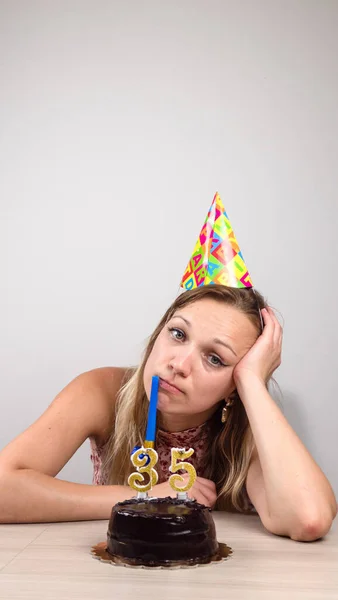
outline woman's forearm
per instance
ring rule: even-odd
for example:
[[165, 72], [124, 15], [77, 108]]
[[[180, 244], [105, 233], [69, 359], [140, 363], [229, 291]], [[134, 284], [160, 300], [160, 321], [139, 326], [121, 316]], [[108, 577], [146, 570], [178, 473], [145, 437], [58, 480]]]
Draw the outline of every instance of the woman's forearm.
[[291, 427], [259, 378], [252, 376], [239, 382], [237, 388], [246, 410], [251, 427], [263, 475], [266, 500], [270, 517], [280, 521], [307, 517], [311, 520], [311, 515], [326, 514], [330, 513], [333, 519], [336, 513], [337, 506], [333, 491], [326, 477]]
[[99, 486], [73, 483], [57, 479], [45, 474], [31, 470], [21, 469], [2, 472], [0, 476], [0, 523], [26, 523], [72, 521], [109, 519], [112, 507], [117, 502], [132, 497], [133, 491], [127, 486]]

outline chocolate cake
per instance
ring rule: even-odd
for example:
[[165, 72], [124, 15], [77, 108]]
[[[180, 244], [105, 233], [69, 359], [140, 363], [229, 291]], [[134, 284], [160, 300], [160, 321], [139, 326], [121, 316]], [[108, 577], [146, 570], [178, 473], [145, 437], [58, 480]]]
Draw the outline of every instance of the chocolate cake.
[[165, 498], [139, 499], [135, 498], [118, 503], [113, 507], [109, 524], [107, 536], [107, 552], [111, 555], [122, 558], [125, 563], [133, 565], [168, 566], [179, 564], [193, 565], [209, 562], [218, 550], [214, 521], [209, 508], [192, 500], [182, 500], [167, 497]]

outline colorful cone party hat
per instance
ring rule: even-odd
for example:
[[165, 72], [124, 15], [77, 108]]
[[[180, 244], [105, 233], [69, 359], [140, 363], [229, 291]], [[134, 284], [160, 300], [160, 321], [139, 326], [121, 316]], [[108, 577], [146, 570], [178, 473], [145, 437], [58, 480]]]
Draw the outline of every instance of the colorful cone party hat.
[[252, 288], [253, 284], [226, 212], [218, 193], [216, 193], [197, 241], [193, 252], [182, 279], [180, 287], [189, 290], [203, 285], [216, 284], [239, 288]]

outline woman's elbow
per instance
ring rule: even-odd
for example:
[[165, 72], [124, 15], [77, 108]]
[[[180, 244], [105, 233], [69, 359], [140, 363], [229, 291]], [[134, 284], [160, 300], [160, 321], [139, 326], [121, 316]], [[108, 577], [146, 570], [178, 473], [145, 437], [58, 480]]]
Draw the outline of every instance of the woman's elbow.
[[324, 537], [330, 530], [333, 521], [337, 513], [337, 505], [335, 502], [334, 507], [328, 507], [324, 510], [308, 510], [304, 508], [301, 514], [291, 520], [271, 519], [262, 519], [263, 524], [268, 531], [273, 534], [288, 537], [295, 541], [306, 542], [311, 542]]
[[1, 468], [0, 469], [0, 524], [8, 523], [8, 520], [6, 518], [6, 505], [7, 493], [8, 483], [6, 479], [5, 475]]
[[337, 504], [332, 511], [329, 507], [326, 511], [304, 513], [299, 519], [297, 524], [290, 533], [290, 538], [296, 541], [308, 542], [315, 541], [325, 536], [329, 531], [332, 525], [334, 519], [337, 513]]
[[[19, 522], [15, 515], [15, 507], [18, 496], [18, 491], [16, 485], [16, 478], [13, 479], [14, 470], [8, 470], [0, 466], [0, 524], [18, 523]], [[25, 499], [24, 492], [21, 497], [21, 498]]]

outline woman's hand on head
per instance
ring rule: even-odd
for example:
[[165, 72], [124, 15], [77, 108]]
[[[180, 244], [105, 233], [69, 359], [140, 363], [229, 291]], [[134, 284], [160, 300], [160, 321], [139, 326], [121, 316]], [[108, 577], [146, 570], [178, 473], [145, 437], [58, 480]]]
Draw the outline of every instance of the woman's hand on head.
[[264, 330], [255, 343], [235, 367], [233, 375], [236, 386], [245, 378], [253, 375], [266, 384], [275, 370], [281, 363], [282, 342], [283, 330], [272, 309], [269, 307], [266, 309], [262, 309], [261, 313], [264, 323]]
[[[197, 477], [195, 483], [188, 491], [188, 497], [195, 500], [200, 503], [213, 508], [217, 499], [216, 487], [213, 481], [201, 477]], [[171, 487], [168, 480], [165, 483], [157, 484], [149, 495], [161, 498], [169, 496], [176, 497], [176, 492]], [[186, 483], [188, 479], [188, 474], [184, 473], [182, 476]]]

